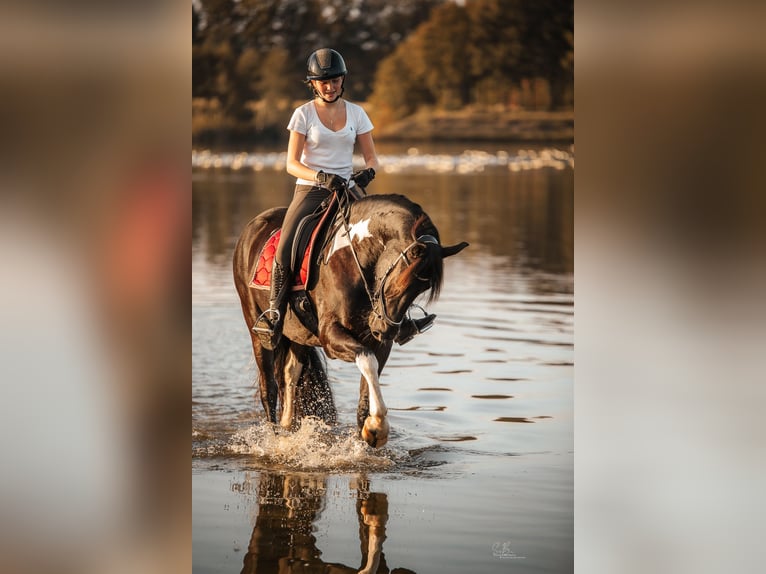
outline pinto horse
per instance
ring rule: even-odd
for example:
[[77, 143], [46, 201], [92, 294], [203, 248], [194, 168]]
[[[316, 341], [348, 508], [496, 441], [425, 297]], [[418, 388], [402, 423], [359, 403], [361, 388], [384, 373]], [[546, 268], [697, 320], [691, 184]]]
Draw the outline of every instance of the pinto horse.
[[316, 326], [312, 331], [302, 323], [290, 305], [285, 316], [281, 340], [274, 350], [266, 350], [252, 329], [262, 311], [268, 308], [269, 291], [253, 288], [250, 283], [262, 248], [272, 233], [281, 226], [286, 208], [274, 208], [261, 213], [246, 225], [235, 248], [233, 260], [234, 280], [250, 335], [258, 371], [261, 402], [269, 420], [286, 428], [292, 428], [300, 417], [316, 416], [334, 424], [337, 416], [323, 361], [317, 350], [321, 346], [327, 357], [355, 363], [362, 374], [356, 419], [362, 439], [373, 447], [381, 447], [388, 441], [389, 425], [379, 382], [380, 375], [410, 308], [418, 296], [429, 291], [428, 302], [437, 299], [443, 280], [443, 259], [458, 253], [469, 245], [464, 242], [451, 246], [441, 246], [437, 229], [420, 206], [400, 195], [371, 195], [353, 202], [341, 214], [341, 223], [329, 236], [319, 253], [320, 260], [315, 280], [306, 285], [306, 293], [316, 313]]

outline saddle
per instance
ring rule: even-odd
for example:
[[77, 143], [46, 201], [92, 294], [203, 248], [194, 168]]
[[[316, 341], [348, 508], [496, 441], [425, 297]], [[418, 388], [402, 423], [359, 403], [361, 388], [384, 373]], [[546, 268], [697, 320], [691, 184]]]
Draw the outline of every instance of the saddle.
[[[316, 333], [316, 314], [306, 293], [316, 282], [320, 258], [314, 255], [320, 252], [327, 236], [328, 229], [332, 228], [339, 210], [337, 195], [333, 193], [329, 198], [324, 201], [315, 212], [303, 218], [299, 223], [291, 253], [291, 271], [294, 276], [292, 283], [292, 294], [290, 302], [294, 312], [309, 330]], [[256, 265], [249, 286], [255, 289], [270, 290], [271, 278], [274, 259], [281, 236], [281, 228], [277, 228], [267, 239], [258, 256]]]

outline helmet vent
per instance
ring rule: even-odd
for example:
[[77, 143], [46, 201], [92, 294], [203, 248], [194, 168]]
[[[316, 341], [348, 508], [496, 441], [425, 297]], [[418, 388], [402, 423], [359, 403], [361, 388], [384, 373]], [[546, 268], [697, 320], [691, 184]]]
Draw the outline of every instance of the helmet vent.
[[316, 56], [321, 69], [326, 69], [332, 67], [332, 51], [329, 49], [322, 49], [317, 51]]

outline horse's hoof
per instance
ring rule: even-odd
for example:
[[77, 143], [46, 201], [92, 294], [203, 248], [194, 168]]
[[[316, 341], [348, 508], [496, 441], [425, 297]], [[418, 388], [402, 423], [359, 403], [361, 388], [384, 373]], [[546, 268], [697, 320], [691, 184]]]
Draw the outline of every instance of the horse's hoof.
[[361, 433], [362, 439], [369, 445], [374, 448], [379, 448], [387, 444], [390, 427], [388, 421], [385, 417], [368, 416], [365, 420]]

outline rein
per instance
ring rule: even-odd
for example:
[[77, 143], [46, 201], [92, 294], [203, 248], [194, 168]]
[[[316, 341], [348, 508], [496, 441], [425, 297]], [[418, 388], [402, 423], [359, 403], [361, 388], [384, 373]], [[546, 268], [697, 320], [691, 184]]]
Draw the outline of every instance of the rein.
[[[349, 208], [342, 210], [342, 219], [347, 236], [349, 236], [349, 246], [363, 282], [372, 310], [377, 316], [381, 318], [390, 326], [400, 326], [403, 322], [406, 314], [398, 321], [393, 320], [388, 313], [386, 305], [386, 301], [384, 292], [385, 284], [390, 274], [402, 259], [408, 265], [412, 264], [407, 254], [410, 250], [419, 244], [423, 245], [430, 244], [439, 245], [438, 240], [432, 235], [420, 235], [402, 251], [400, 251], [398, 256], [394, 260], [383, 275], [376, 290], [373, 292], [369, 285], [364, 273], [362, 267], [350, 236], [350, 226], [349, 222], [350, 210]], [[350, 202], [346, 205], [350, 208]], [[377, 282], [377, 276], [374, 281]], [[378, 304], [380, 308], [378, 312]]]

